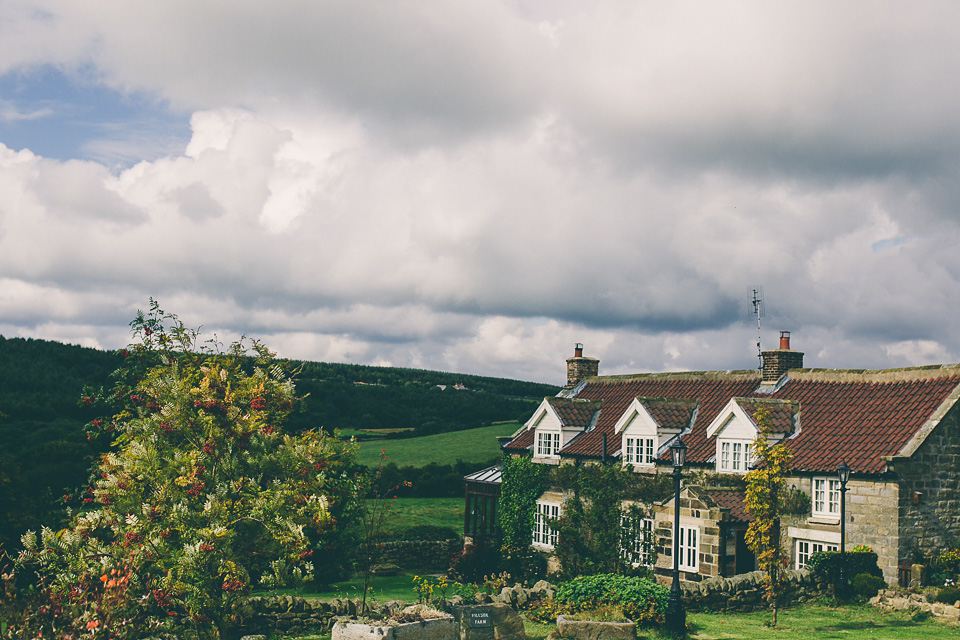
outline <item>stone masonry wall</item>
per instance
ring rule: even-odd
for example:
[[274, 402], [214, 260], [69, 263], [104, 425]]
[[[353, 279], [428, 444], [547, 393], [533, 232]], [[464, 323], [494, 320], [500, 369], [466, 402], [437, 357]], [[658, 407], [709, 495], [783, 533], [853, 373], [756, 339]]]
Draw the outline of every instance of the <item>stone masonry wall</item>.
[[[900, 491], [894, 478], [877, 478], [867, 479], [852, 479], [847, 483], [846, 504], [846, 547], [848, 551], [858, 545], [869, 545], [878, 555], [878, 564], [887, 583], [896, 584], [898, 577], [899, 541], [898, 510]], [[782, 530], [784, 547], [790, 551], [791, 567], [795, 566], [796, 545], [793, 538], [815, 539], [818, 533], [832, 534], [838, 546], [840, 533], [839, 516], [833, 518], [807, 515], [784, 518]], [[793, 477], [788, 483], [813, 497], [812, 477]], [[791, 530], [798, 535], [790, 536]]]
[[[683, 492], [680, 501], [680, 519], [682, 525], [693, 525], [699, 527], [699, 573], [681, 571], [681, 580], [696, 582], [719, 574], [719, 565], [721, 553], [721, 544], [719, 523], [722, 517], [720, 509], [713, 508], [695, 496]], [[655, 569], [658, 581], [669, 584], [673, 566], [673, 547], [674, 509], [672, 504], [668, 507], [656, 509], [654, 517], [654, 529], [658, 545], [662, 552], [658, 554]]]
[[[686, 583], [682, 585], [684, 605], [688, 610], [744, 612], [767, 608], [764, 598], [764, 571], [754, 571], [727, 578], [719, 577], [711, 578], [698, 583]], [[827, 594], [827, 586], [807, 569], [786, 571], [784, 575], [783, 605], [805, 601]]]
[[401, 541], [385, 542], [380, 545], [380, 555], [377, 564], [394, 564], [401, 568], [440, 571], [445, 571], [449, 568], [452, 557], [462, 549], [463, 544], [458, 538], [444, 541]]
[[929, 562], [956, 537], [960, 537], [960, 425], [958, 419], [959, 405], [952, 408], [908, 461], [895, 461], [894, 470], [901, 479], [901, 492], [899, 497], [900, 543], [899, 556], [903, 562], [922, 561]]
[[927, 612], [952, 626], [960, 626], [960, 600], [951, 605], [928, 601], [922, 594], [906, 592], [898, 589], [883, 589], [874, 597], [870, 599], [870, 604], [877, 607], [890, 610], [913, 610], [921, 612]]
[[[277, 632], [296, 634], [312, 630], [327, 630], [338, 617], [356, 617], [363, 606], [360, 598], [348, 599], [337, 598], [330, 601], [309, 600], [299, 597], [282, 596], [273, 598], [250, 597], [241, 611], [243, 622], [240, 630], [244, 634], [271, 634]], [[540, 581], [530, 588], [519, 586], [505, 587], [497, 594], [477, 593], [471, 600], [455, 595], [440, 605], [442, 609], [474, 604], [504, 604], [516, 610], [527, 606], [543, 598], [553, 597], [554, 587], [545, 581]], [[380, 603], [367, 599], [368, 611], [384, 615], [401, 609], [409, 604], [396, 601]]]

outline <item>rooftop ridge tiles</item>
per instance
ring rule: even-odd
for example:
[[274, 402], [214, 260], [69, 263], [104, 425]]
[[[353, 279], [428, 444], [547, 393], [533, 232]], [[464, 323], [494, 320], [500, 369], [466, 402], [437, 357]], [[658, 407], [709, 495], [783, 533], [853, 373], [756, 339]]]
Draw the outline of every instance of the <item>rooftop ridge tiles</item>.
[[847, 369], [807, 368], [790, 370], [789, 377], [792, 381], [827, 382], [892, 382], [928, 380], [955, 377], [960, 377], [960, 364], [939, 364], [887, 369]]
[[628, 382], [634, 380], [638, 380], [654, 378], [667, 379], [692, 379], [715, 378], [738, 380], [755, 379], [759, 380], [761, 377], [759, 372], [755, 370], [728, 370], [726, 371], [693, 371], [640, 373], [594, 376], [585, 378], [583, 382], [590, 383], [598, 382], [602, 383], [609, 382]]

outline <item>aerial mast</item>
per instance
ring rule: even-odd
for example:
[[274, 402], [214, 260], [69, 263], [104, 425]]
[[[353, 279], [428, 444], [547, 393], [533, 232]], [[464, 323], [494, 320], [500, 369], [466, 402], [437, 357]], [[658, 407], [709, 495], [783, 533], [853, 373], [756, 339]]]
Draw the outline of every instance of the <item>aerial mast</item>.
[[752, 308], [751, 313], [756, 316], [757, 324], [757, 342], [758, 358], [759, 364], [758, 369], [762, 371], [763, 366], [763, 362], [761, 346], [761, 319], [764, 315], [763, 290], [762, 285], [758, 285], [751, 288], [751, 300]]

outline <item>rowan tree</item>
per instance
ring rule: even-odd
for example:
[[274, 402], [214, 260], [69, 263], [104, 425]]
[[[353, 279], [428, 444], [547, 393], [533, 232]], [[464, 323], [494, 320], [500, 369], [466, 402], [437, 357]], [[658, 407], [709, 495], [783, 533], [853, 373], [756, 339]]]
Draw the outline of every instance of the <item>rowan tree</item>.
[[782, 516], [789, 512], [786, 479], [790, 472], [791, 453], [781, 441], [771, 445], [768, 440], [771, 435], [771, 421], [769, 413], [765, 408], [759, 407], [753, 417], [759, 433], [751, 446], [754, 468], [746, 474], [745, 507], [754, 519], [749, 525], [745, 537], [746, 544], [756, 555], [759, 568], [766, 573], [766, 597], [773, 611], [772, 627], [777, 625], [779, 604], [783, 589], [782, 573], [786, 560], [781, 541], [780, 525]]
[[274, 586], [309, 578], [312, 570], [308, 532], [322, 540], [324, 530], [337, 526], [329, 516], [331, 503], [356, 496], [352, 445], [311, 430], [292, 437], [280, 429], [295, 401], [293, 380], [260, 342], [242, 339], [223, 349], [215, 342], [200, 343], [198, 332], [189, 329], [174, 315], [166, 314], [151, 300], [151, 309], [130, 323], [138, 340], [125, 351], [125, 366], [117, 373], [115, 386], [102, 395], [88, 394], [82, 402], [111, 401], [115, 407], [112, 417], [93, 421], [92, 428], [113, 435], [113, 450], [99, 460], [79, 511], [73, 514], [68, 529], [26, 534], [20, 564], [33, 564], [49, 597], [48, 638], [71, 629], [95, 638], [133, 638], [149, 630], [218, 639], [238, 621], [238, 606], [255, 585]]

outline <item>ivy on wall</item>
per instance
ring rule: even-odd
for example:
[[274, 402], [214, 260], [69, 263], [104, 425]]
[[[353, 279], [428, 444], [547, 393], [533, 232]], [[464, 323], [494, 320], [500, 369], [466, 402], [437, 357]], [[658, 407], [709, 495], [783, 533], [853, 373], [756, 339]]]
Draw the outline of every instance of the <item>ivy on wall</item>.
[[503, 463], [501, 490], [498, 505], [498, 513], [502, 545], [504, 550], [524, 549], [530, 546], [537, 500], [546, 488], [549, 467], [532, 462], [532, 454], [519, 457], [505, 457]]
[[564, 465], [555, 470], [556, 485], [571, 496], [564, 504], [563, 514], [556, 524], [559, 534], [556, 553], [564, 574], [571, 576], [604, 573], [626, 574], [633, 570], [622, 550], [631, 546], [634, 541], [622, 539], [637, 534], [636, 528], [622, 525], [625, 517], [633, 521], [651, 515], [639, 506], [624, 507], [624, 502], [648, 506], [670, 495], [670, 478], [662, 473], [653, 476], [636, 474], [617, 464]]

